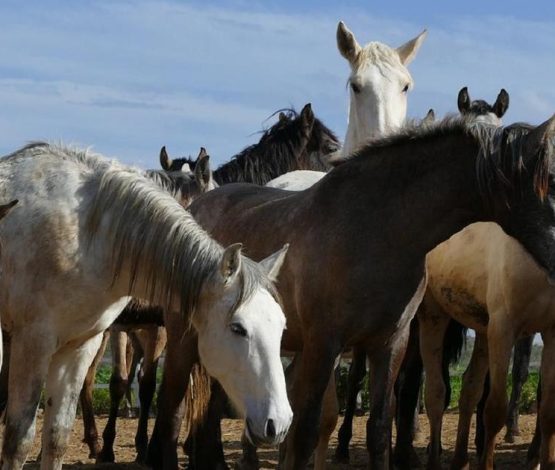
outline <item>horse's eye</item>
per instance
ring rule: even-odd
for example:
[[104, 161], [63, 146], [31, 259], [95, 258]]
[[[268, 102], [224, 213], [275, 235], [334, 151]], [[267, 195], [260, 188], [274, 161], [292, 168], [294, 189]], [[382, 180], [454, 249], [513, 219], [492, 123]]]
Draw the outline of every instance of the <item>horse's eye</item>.
[[351, 88], [355, 94], [358, 94], [360, 92], [360, 88], [359, 85], [355, 84], [356, 83], [351, 83]]
[[245, 337], [247, 336], [247, 332], [246, 330], [241, 324], [237, 323], [233, 323], [229, 325], [232, 332], [233, 333], [240, 336]]
[[403, 93], [407, 93], [409, 89], [409, 84], [406, 84], [402, 90]]

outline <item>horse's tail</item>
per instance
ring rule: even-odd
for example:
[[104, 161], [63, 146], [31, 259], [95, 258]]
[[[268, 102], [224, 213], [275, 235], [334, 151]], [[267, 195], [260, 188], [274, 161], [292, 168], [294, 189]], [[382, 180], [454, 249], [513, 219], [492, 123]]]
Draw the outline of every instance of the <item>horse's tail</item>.
[[443, 350], [443, 362], [448, 366], [454, 364], [459, 360], [466, 342], [467, 330], [469, 329], [455, 320], [451, 319], [448, 326], [444, 337]]
[[197, 426], [201, 423], [208, 408], [211, 394], [211, 380], [205, 368], [201, 365], [197, 363], [193, 367], [190, 374], [190, 380], [185, 399], [186, 408], [185, 421], [186, 430], [189, 435], [195, 431]]
[[467, 328], [455, 320], [451, 319], [449, 323], [444, 337], [443, 348], [442, 369], [442, 373], [446, 389], [445, 401], [444, 408], [447, 409], [451, 400], [451, 390], [450, 381], [449, 366], [455, 363], [459, 360], [466, 342]]

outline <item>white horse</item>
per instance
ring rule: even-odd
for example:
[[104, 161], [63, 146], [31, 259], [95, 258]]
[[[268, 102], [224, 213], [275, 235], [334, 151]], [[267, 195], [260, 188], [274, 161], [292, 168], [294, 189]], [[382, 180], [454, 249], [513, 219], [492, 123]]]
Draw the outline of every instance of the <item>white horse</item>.
[[[401, 127], [405, 122], [407, 111], [407, 94], [413, 87], [413, 80], [407, 68], [408, 64], [414, 59], [427, 34], [426, 29], [416, 37], [395, 49], [380, 42], [371, 42], [361, 47], [352, 32], [340, 21], [337, 30], [337, 46], [342, 56], [348, 61], [351, 71], [349, 78], [350, 101], [347, 132], [338, 160], [348, 156], [369, 139], [380, 137]], [[291, 190], [303, 190], [318, 181], [325, 173], [310, 171], [298, 170], [281, 176], [269, 182], [268, 186]]]
[[12, 336], [8, 402], [2, 456], [2, 468], [21, 468], [26, 460], [35, 433], [35, 414], [43, 386], [46, 380], [41, 468], [60, 468], [74, 420], [77, 400], [87, 370], [99, 346], [103, 332], [127, 304], [130, 295], [165, 306], [172, 321], [189, 323], [191, 331], [183, 339], [184, 348], [192, 353], [187, 359], [190, 369], [197, 358], [222, 385], [248, 423], [250, 437], [258, 442], [276, 444], [284, 438], [292, 418], [280, 357], [280, 343], [285, 321], [271, 282], [283, 261], [286, 248], [258, 265], [242, 256], [239, 244], [224, 249], [206, 234], [172, 197], [138, 171], [87, 152], [36, 142], [0, 160], [0, 198], [19, 199], [19, 206], [0, 226], [0, 238], [5, 242], [1, 260], [0, 307], [2, 325]]

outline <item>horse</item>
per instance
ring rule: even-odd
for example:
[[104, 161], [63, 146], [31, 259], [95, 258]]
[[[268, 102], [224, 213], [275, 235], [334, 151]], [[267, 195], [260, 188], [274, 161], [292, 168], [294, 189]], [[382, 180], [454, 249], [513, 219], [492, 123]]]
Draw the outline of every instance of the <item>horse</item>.
[[552, 203], [545, 197], [554, 155], [550, 144], [555, 118], [536, 128], [517, 124], [501, 129], [452, 118], [434, 126], [412, 127], [362, 148], [306, 191], [292, 192], [243, 184], [223, 186], [196, 199], [189, 208], [196, 220], [218, 240], [224, 241], [235, 235], [242, 239], [249, 254], [255, 259], [270, 248], [286, 241], [291, 243], [290, 253], [283, 266], [278, 286], [289, 323], [281, 346], [287, 350], [302, 351], [291, 396], [294, 418], [287, 439], [284, 469], [304, 468], [315, 446], [322, 399], [328, 386], [336, 357], [347, 347], [364, 346], [370, 359], [373, 375], [371, 399], [372, 407], [367, 440], [372, 468], [388, 468], [391, 431], [391, 408], [393, 387], [406, 345], [410, 322], [425, 292], [425, 256], [436, 246], [467, 225], [480, 220], [492, 220], [521, 242], [540, 264], [553, 275], [553, 242], [551, 228], [555, 220]]
[[[427, 35], [427, 30], [423, 31], [417, 36], [395, 49], [381, 42], [371, 42], [363, 46], [359, 44], [355, 36], [341, 20], [337, 25], [336, 38], [337, 46], [340, 53], [348, 62], [350, 69], [348, 81], [350, 99], [347, 130], [340, 154], [346, 157], [369, 139], [382, 136], [399, 128], [404, 124], [407, 112], [407, 99], [409, 91], [413, 88], [413, 80], [407, 68], [417, 54]], [[291, 190], [301, 190], [313, 184], [319, 179], [318, 174], [301, 170], [282, 176], [279, 181], [274, 182], [273, 187], [281, 187]], [[326, 169], [314, 169], [318, 171], [326, 171]]]
[[[397, 421], [398, 437], [395, 449], [394, 458], [397, 465], [404, 467], [417, 458], [412, 446], [415, 425], [414, 418], [422, 376], [422, 362], [420, 356], [418, 338], [414, 337], [409, 343], [409, 352], [401, 367], [403, 380], [397, 385], [396, 391], [401, 397], [396, 417]], [[333, 456], [339, 462], [349, 462], [349, 443], [352, 436], [352, 421], [354, 417], [357, 396], [362, 386], [363, 379], [366, 374], [366, 356], [363, 350], [354, 351], [349, 374], [348, 383], [347, 402], [343, 421], [338, 433], [338, 445]], [[459, 91], [457, 102], [461, 115], [478, 122], [500, 125], [500, 120], [508, 108], [509, 96], [505, 89], [501, 90], [493, 106], [482, 100], [471, 101], [466, 86]], [[458, 360], [464, 343], [462, 333], [455, 327], [450, 327], [445, 338], [446, 345], [442, 370], [447, 388], [445, 403], [449, 403], [450, 396], [449, 377], [449, 364]], [[291, 190], [304, 190], [325, 175], [321, 172], [313, 172], [310, 178], [291, 178], [294, 172], [270, 181], [268, 186]], [[425, 126], [432, 125], [436, 115], [431, 108], [418, 125]], [[413, 336], [419, 335], [416, 324], [413, 329]], [[323, 448], [328, 446], [320, 446], [320, 453], [325, 456]], [[464, 107], [461, 103], [467, 103]]]
[[501, 89], [493, 105], [491, 105], [484, 100], [471, 100], [467, 87], [463, 87], [458, 93], [457, 104], [459, 110], [462, 115], [467, 115], [474, 116], [475, 121], [500, 126], [502, 117], [506, 112], [509, 106], [509, 95], [505, 89]]
[[[490, 372], [489, 392], [484, 411], [484, 451], [481, 457], [480, 468], [492, 468], [496, 433], [500, 430], [507, 415], [507, 399], [505, 387], [511, 350], [517, 338], [526, 337], [535, 332], [541, 332], [544, 342], [541, 371], [542, 378], [541, 389], [542, 400], [553, 395], [553, 372], [548, 365], [553, 343], [550, 323], [554, 290], [545, 278], [545, 272], [517, 242], [490, 224], [477, 224], [467, 228], [430, 253], [427, 264], [429, 272], [429, 292], [426, 296], [423, 312], [419, 316], [421, 323], [421, 341], [424, 364], [429, 380], [426, 389], [428, 395], [427, 405], [432, 433], [432, 450], [430, 468], [439, 467], [439, 457], [434, 450], [438, 447], [441, 425], [441, 413], [435, 404], [442, 393], [442, 386], [435, 378], [434, 372], [437, 368], [437, 344], [446, 320], [451, 317], [476, 331], [476, 343], [471, 362], [464, 376], [460, 404], [460, 412], [457, 442], [452, 468], [462, 468], [468, 464], [467, 445], [471, 413], [479, 400], [488, 368]], [[549, 408], [540, 404], [538, 414], [541, 439], [540, 463], [547, 468], [555, 463], [552, 444], [554, 436], [553, 417]]]
[[[213, 171], [214, 181], [219, 185], [237, 182], [245, 182], [264, 185], [269, 181], [285, 173], [297, 170], [309, 170], [326, 171], [331, 168], [329, 161], [331, 157], [336, 155], [341, 146], [335, 134], [323, 124], [321, 120], [315, 117], [310, 102], [303, 107], [299, 114], [293, 109], [284, 109], [275, 113], [279, 113], [279, 121], [262, 133], [259, 142], [247, 147]], [[196, 163], [187, 158], [170, 159], [164, 147], [165, 156], [161, 153], [160, 160], [163, 169], [169, 168], [172, 164], [177, 166], [185, 164], [194, 170]]]
[[[519, 404], [522, 388], [527, 379], [532, 346], [534, 335], [519, 339], [515, 346], [513, 359], [511, 396], [509, 402], [506, 423], [506, 433], [504, 438], [505, 442], [514, 443], [514, 437], [520, 434], [518, 422], [519, 414]], [[457, 101], [459, 111], [463, 114], [474, 114], [477, 119], [486, 121], [496, 125], [501, 125], [501, 119], [508, 109], [509, 103], [509, 94], [502, 88], [493, 106], [483, 100], [471, 100], [466, 86], [460, 90]], [[478, 419], [478, 427], [477, 436], [479, 436], [481, 427], [481, 419]], [[481, 443], [477, 441], [477, 448], [480, 449]]]
[[[134, 338], [137, 346], [141, 346], [146, 355], [143, 362], [139, 391], [142, 404], [136, 440], [139, 460], [143, 459], [147, 441], [147, 422], [149, 410], [155, 387], [156, 362], [165, 344], [165, 332], [159, 330], [162, 315], [158, 307], [150, 307], [147, 303], [136, 300], [130, 302], [104, 335], [99, 349], [87, 373], [80, 395], [80, 402], [83, 419], [84, 431], [83, 441], [89, 448], [89, 458], [97, 458], [101, 461], [113, 461], [114, 457], [112, 446], [115, 435], [115, 422], [121, 398], [130, 392], [127, 386], [127, 376], [129, 372], [126, 362], [126, 354], [119, 354], [126, 347], [126, 340], [121, 331], [140, 316], [141, 323], [135, 322], [137, 327], [145, 331]], [[198, 155], [195, 173], [183, 171], [175, 166], [163, 172], [156, 170], [148, 170], [143, 174], [175, 197], [185, 208], [196, 194], [215, 188], [209, 167], [209, 157], [202, 147]], [[110, 389], [111, 407], [108, 421], [103, 438], [104, 446], [101, 447], [93, 409], [93, 393], [97, 367], [103, 357], [109, 337], [110, 330], [117, 330], [112, 337], [112, 352], [113, 371], [110, 381]], [[0, 402], [0, 409], [3, 413], [6, 404], [8, 388], [9, 362], [3, 365], [0, 383], [4, 397]], [[145, 337], [154, 335], [164, 344], [148, 343]], [[9, 351], [11, 339], [5, 332], [4, 354]]]
[[[292, 419], [279, 352], [285, 320], [272, 281], [285, 255], [284, 248], [259, 265], [242, 256], [240, 244], [224, 248], [207, 235], [174, 198], [140, 171], [75, 148], [36, 141], [0, 159], [0, 191], [5, 199], [19, 198], [19, 207], [0, 226], [0, 236], [5, 242], [1, 263], [0, 306], [2, 326], [11, 336], [9, 388], [1, 463], [8, 468], [20, 468], [24, 464], [34, 437], [36, 411], [43, 386], [46, 381], [41, 468], [60, 469], [74, 419], [80, 388], [105, 331], [133, 296], [165, 307], [170, 322], [181, 325], [182, 346], [188, 350], [189, 371], [197, 360], [220, 382], [247, 421], [251, 439], [274, 444], [282, 440]], [[202, 390], [196, 386], [197, 404], [201, 402]], [[181, 379], [188, 382], [189, 372]]]
[[[89, 369], [81, 395], [81, 405], [84, 421], [84, 441], [88, 444], [90, 452], [89, 457], [96, 458], [98, 462], [114, 462], [115, 458], [113, 447], [116, 434], [116, 423], [121, 400], [128, 393], [133, 374], [140, 359], [142, 358], [141, 370], [138, 377], [140, 408], [135, 443], [138, 462], [145, 462], [148, 443], [148, 434], [147, 430], [150, 408], [156, 387], [156, 374], [158, 361], [166, 346], [166, 333], [163, 321], [163, 309], [134, 298], [125, 308], [109, 328], [112, 356], [112, 373], [110, 379], [110, 409], [107, 423], [103, 432], [102, 447], [100, 445], [92, 408], [92, 394], [97, 365], [105, 350], [105, 340]], [[174, 181], [180, 181], [179, 203], [186, 208], [197, 195], [215, 188], [217, 184], [213, 180], [209, 164], [209, 156], [205, 148], [201, 147], [192, 173], [186, 163], [174, 162], [162, 170], [147, 170], [146, 176], [152, 178], [169, 178]], [[127, 351], [128, 337], [131, 332], [135, 351], [143, 353], [132, 355], [133, 360], [129, 364]], [[162, 162], [165, 151], [164, 146], [159, 154]]]
[[[263, 133], [258, 143], [244, 149], [213, 172], [213, 179], [218, 184], [225, 184], [234, 178], [238, 181], [262, 184], [284, 172], [302, 168], [311, 168], [317, 170], [330, 168], [329, 159], [338, 152], [341, 145], [331, 130], [315, 117], [310, 104], [306, 104], [299, 114], [292, 109], [277, 111], [279, 121]], [[187, 446], [191, 465], [197, 460], [213, 468], [225, 465], [223, 450], [219, 439], [221, 411], [227, 398], [221, 394], [218, 384], [213, 384], [214, 392], [211, 407], [207, 413], [207, 425], [197, 427], [192, 440]], [[172, 167], [177, 170], [181, 164], [188, 164], [191, 169], [196, 170], [196, 163], [187, 158], [171, 159], [164, 147], [160, 154], [161, 167], [167, 169]], [[156, 455], [160, 453], [161, 444], [155, 425], [155, 431], [149, 445], [149, 454]], [[171, 409], [161, 394], [159, 399], [165, 403], [167, 407], [159, 411], [161, 422], [166, 422], [177, 410]], [[172, 459], [175, 459], [175, 450], [166, 450], [172, 453]], [[177, 433], [168, 438], [176, 440], [178, 432], [174, 429]], [[184, 389], [175, 392], [184, 396]], [[152, 457], [155, 462], [159, 459]]]

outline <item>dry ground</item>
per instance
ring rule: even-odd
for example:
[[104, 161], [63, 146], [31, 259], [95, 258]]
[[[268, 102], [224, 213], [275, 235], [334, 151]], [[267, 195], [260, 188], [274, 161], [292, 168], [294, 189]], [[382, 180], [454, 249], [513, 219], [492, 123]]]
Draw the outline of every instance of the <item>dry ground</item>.
[[[522, 434], [515, 444], [507, 444], [503, 442], [498, 445], [497, 456], [497, 469], [524, 469], [527, 444], [532, 438], [535, 422], [535, 415], [523, 415], [520, 422]], [[103, 465], [102, 468], [141, 468], [134, 464], [135, 453], [133, 445], [136, 426], [136, 419], [122, 419], [119, 422], [115, 452], [118, 465]], [[329, 453], [328, 469], [366, 468], [367, 458], [364, 441], [365, 437], [365, 417], [357, 417], [355, 423], [355, 428], [351, 454], [351, 466], [333, 464], [331, 459], [336, 440], [335, 432]], [[81, 442], [82, 434], [82, 422], [79, 418], [76, 423], [66, 458], [66, 468], [72, 468], [86, 470], [94, 466], [94, 462], [87, 458], [88, 454], [86, 446]], [[224, 420], [222, 427], [227, 457], [230, 464], [238, 458], [240, 449], [241, 422], [236, 420]], [[444, 455], [445, 463], [451, 458], [456, 433], [457, 415], [453, 413], [448, 413], [444, 422], [443, 442], [445, 450]], [[421, 460], [425, 461], [425, 449], [427, 441], [427, 419], [421, 415], [421, 431], [416, 442], [416, 447]], [[276, 468], [277, 452], [273, 449], [260, 451], [261, 462], [264, 468]], [[37, 436], [33, 453], [34, 458], [39, 452], [39, 440]], [[98, 419], [99, 429], [103, 429], [106, 419], [102, 417]], [[37, 464], [32, 463], [26, 467], [32, 469], [38, 468]], [[185, 457], [180, 453], [180, 460], [185, 466]], [[38, 432], [41, 428], [42, 422], [39, 418]], [[153, 425], [152, 419], [149, 427]], [[474, 446], [471, 450], [474, 454]]]

